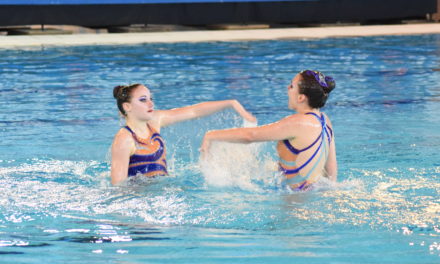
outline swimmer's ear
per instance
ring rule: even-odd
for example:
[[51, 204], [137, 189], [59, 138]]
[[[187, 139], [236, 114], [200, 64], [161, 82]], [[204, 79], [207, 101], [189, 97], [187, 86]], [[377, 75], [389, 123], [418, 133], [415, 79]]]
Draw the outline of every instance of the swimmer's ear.
[[307, 101], [307, 96], [306, 96], [303, 94], [298, 94], [298, 98], [297, 99], [299, 103], [301, 103], [305, 102], [306, 99]]
[[124, 108], [125, 113], [130, 112], [132, 107], [130, 103], [129, 102], [125, 102], [122, 104], [123, 110]]

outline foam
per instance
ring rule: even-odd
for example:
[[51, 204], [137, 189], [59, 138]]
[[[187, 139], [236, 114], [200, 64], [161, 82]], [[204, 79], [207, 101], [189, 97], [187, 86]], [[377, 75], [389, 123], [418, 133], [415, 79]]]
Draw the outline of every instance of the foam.
[[[212, 142], [210, 148], [210, 152], [199, 162], [201, 171], [203, 175], [205, 182], [208, 186], [223, 187], [237, 187], [244, 190], [259, 192], [267, 188], [280, 186], [281, 178], [279, 173], [276, 168], [276, 163], [269, 154], [262, 156], [262, 151], [267, 143], [260, 143], [242, 144], [223, 142]], [[249, 127], [257, 125], [245, 122], [244, 126]]]

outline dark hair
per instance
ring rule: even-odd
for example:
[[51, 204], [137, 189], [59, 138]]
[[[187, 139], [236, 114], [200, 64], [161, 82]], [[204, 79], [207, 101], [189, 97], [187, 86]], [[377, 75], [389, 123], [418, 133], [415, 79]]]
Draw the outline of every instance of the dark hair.
[[133, 90], [142, 84], [133, 84], [131, 85], [121, 85], [114, 87], [113, 91], [113, 95], [117, 102], [117, 104], [118, 108], [122, 115], [126, 116], [125, 110], [123, 108], [123, 103], [128, 102], [131, 100], [131, 95]]
[[331, 76], [326, 76], [320, 72], [308, 70], [304, 70], [299, 73], [302, 78], [298, 83], [299, 89], [299, 93], [307, 96], [308, 100], [309, 106], [313, 108], [320, 108], [324, 106], [329, 96], [330, 92], [334, 89], [336, 85], [334, 80]]

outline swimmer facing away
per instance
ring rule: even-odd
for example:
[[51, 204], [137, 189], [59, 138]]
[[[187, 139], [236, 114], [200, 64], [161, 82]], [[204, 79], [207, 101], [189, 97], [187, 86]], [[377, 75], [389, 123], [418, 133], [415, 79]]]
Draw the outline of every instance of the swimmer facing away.
[[113, 140], [111, 151], [111, 180], [112, 184], [117, 184], [123, 181], [129, 177], [141, 174], [148, 177], [153, 177], [159, 175], [167, 175], [166, 152], [165, 143], [159, 132], [161, 128], [172, 124], [187, 120], [212, 114], [221, 110], [228, 108], [232, 108], [245, 119], [251, 122], [256, 122], [256, 118], [244, 109], [242, 105], [236, 100], [229, 100], [205, 102], [189, 106], [167, 110], [155, 110], [153, 100], [149, 89], [140, 83], [126, 86], [116, 86], [113, 91], [114, 98], [116, 99], [118, 108], [120, 112], [125, 119], [126, 125], [118, 131]]
[[295, 76], [287, 87], [288, 101], [288, 108], [297, 112], [274, 123], [252, 128], [239, 128], [208, 131], [204, 137], [201, 148], [202, 155], [206, 157], [212, 141], [222, 141], [240, 143], [246, 143], [268, 141], [278, 141], [277, 150], [279, 157], [279, 170], [284, 174], [287, 184], [294, 190], [307, 190], [323, 175], [333, 181], [337, 180], [337, 164], [334, 134], [330, 120], [320, 109], [325, 105], [330, 93], [335, 87], [335, 82], [333, 78], [317, 71], [305, 70]]

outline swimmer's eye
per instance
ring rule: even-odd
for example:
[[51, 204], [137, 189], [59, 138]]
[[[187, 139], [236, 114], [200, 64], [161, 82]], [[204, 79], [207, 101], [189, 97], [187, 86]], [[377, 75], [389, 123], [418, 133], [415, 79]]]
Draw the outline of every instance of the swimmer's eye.
[[[147, 102], [147, 98], [143, 97], [139, 99], [139, 101], [144, 103]], [[150, 101], [153, 101], [153, 98], [150, 98]]]

